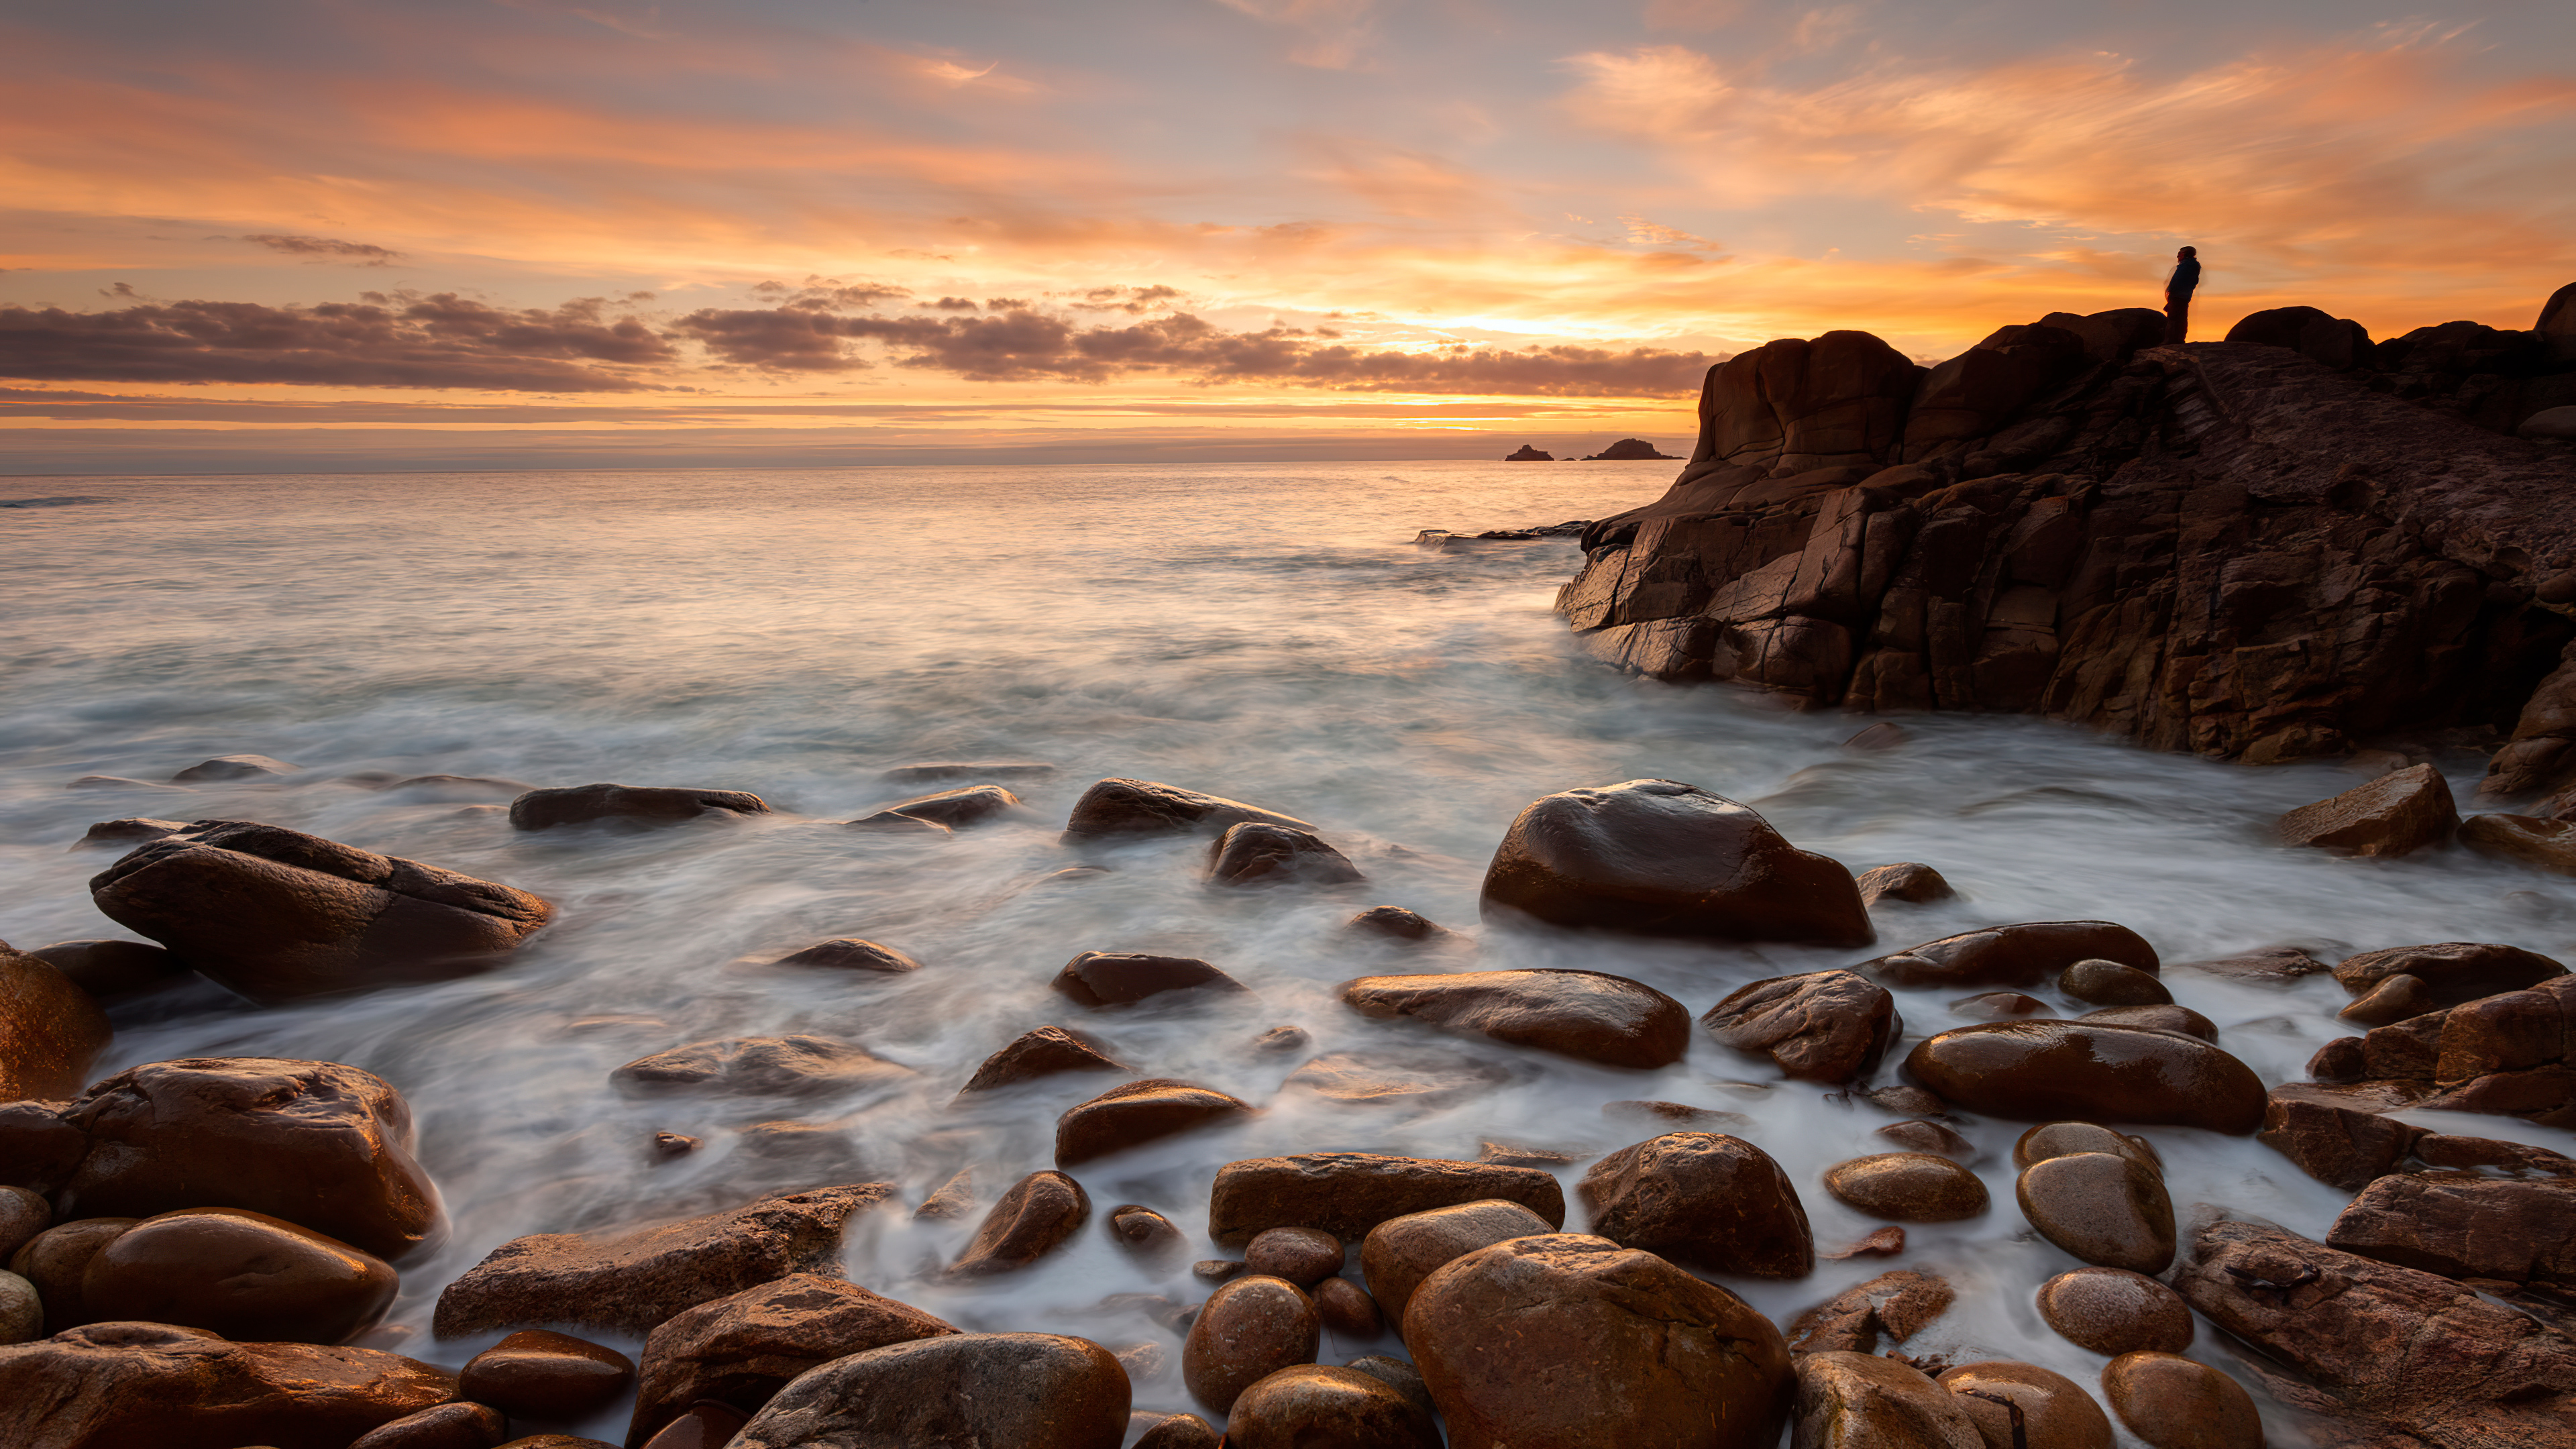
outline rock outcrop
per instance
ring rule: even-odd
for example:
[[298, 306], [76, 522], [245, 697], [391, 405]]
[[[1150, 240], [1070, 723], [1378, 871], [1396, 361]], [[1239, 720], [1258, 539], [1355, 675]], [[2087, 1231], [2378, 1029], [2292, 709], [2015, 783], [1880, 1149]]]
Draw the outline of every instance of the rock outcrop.
[[1636, 438], [1624, 438], [1610, 445], [1598, 454], [1585, 456], [1584, 461], [1668, 460], [1679, 461], [1672, 455], [1663, 454], [1649, 441]]
[[1555, 461], [1550, 453], [1537, 449], [1532, 445], [1525, 444], [1503, 459], [1507, 462], [1540, 461]]

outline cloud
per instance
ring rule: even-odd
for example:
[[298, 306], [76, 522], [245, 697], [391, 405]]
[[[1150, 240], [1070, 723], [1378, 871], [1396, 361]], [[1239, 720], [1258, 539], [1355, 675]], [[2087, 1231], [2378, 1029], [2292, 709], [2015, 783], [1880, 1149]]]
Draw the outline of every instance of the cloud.
[[1347, 69], [1353, 67], [1361, 48], [1374, 38], [1373, 0], [1219, 0], [1230, 9], [1296, 31], [1301, 38], [1288, 54], [1293, 63], [1323, 69]]
[[406, 254], [374, 244], [299, 235], [254, 234], [241, 236], [237, 240], [262, 246], [283, 254], [321, 259], [351, 260], [363, 265], [385, 267]]
[[182, 301], [85, 314], [53, 308], [0, 307], [0, 376], [23, 379], [167, 383], [272, 383], [338, 386], [597, 392], [640, 390], [653, 384], [624, 369], [667, 363], [676, 355], [669, 343], [633, 317], [605, 321], [601, 299], [584, 299], [550, 310], [507, 310], [443, 293], [425, 296], [372, 294], [362, 303], [283, 308], [243, 302]]

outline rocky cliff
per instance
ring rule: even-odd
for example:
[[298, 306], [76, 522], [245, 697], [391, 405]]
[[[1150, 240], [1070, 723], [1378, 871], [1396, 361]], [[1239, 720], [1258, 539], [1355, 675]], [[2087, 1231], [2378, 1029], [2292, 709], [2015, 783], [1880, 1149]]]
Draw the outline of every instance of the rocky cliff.
[[1712, 368], [1700, 399], [1698, 447], [1665, 497], [1588, 529], [1585, 564], [1557, 605], [1599, 657], [1664, 680], [1726, 679], [1861, 712], [1937, 709], [2031, 712], [2111, 729], [2151, 746], [2264, 761], [2340, 753], [2373, 740], [2435, 734], [2503, 743], [2490, 784], [2504, 794], [2558, 787], [2576, 764], [2576, 526], [2576, 450], [2509, 434], [2529, 416], [2576, 399], [2576, 310], [2553, 298], [2542, 329], [2516, 333], [2459, 322], [2375, 344], [2359, 326], [2304, 308], [2257, 315], [2232, 334], [2266, 339], [2162, 347], [2160, 313], [2134, 309], [2004, 328], [1958, 357], [1924, 369], [1862, 331], [1774, 342]]

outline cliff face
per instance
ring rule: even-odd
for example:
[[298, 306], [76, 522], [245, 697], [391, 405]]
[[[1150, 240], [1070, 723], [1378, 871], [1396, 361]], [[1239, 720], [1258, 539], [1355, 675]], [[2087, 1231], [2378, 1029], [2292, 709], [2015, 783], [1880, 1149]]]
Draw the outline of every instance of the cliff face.
[[[2159, 346], [2161, 315], [2140, 309], [2005, 328], [1962, 356], [1922, 369], [1865, 332], [1773, 343], [1712, 368], [1700, 405], [1699, 446], [1665, 498], [1590, 528], [1586, 563], [1557, 604], [1599, 657], [1662, 679], [1730, 679], [1790, 694], [1811, 707], [2017, 711], [2089, 723], [2159, 747], [2266, 761], [2342, 752], [2373, 738], [2457, 729], [2513, 735], [2490, 784], [2511, 794], [2557, 785], [2576, 757], [2576, 668], [2560, 663], [2576, 628], [2576, 456], [2565, 445], [2514, 440], [2495, 378], [2428, 374], [2433, 345], [2419, 333], [2405, 348], [2318, 328], [2327, 359], [2255, 342]], [[2540, 334], [2502, 333], [2539, 364], [2512, 386], [2532, 403], [2554, 396], [2555, 342]], [[2379, 348], [2416, 366], [2397, 375], [2369, 365]]]

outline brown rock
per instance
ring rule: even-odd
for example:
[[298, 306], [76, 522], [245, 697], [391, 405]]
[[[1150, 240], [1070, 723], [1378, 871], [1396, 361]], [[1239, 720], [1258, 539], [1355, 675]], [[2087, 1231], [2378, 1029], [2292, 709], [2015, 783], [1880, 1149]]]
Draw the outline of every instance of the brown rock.
[[755, 1413], [786, 1384], [807, 1371], [842, 1357], [894, 1344], [957, 1333], [957, 1329], [928, 1313], [832, 1277], [800, 1272], [684, 1311], [654, 1328], [645, 1344], [629, 1443], [639, 1443], [685, 1417], [692, 1405], [711, 1400], [746, 1414]]
[[2566, 973], [2566, 968], [2553, 959], [2509, 945], [2461, 942], [2393, 948], [2352, 956], [2334, 966], [2336, 981], [2361, 996], [2391, 977], [2404, 974], [2421, 980], [2437, 1005], [2447, 1007], [2499, 993], [2529, 988]]
[[2141, 1351], [2180, 1353], [2194, 1338], [2194, 1325], [2187, 1304], [2171, 1289], [2152, 1278], [2122, 1269], [2096, 1266], [2077, 1269], [2051, 1278], [2038, 1290], [2037, 1307], [2042, 1319], [2061, 1336], [2089, 1351], [2112, 1356]]
[[1681, 1004], [1651, 987], [1614, 975], [1580, 970], [1535, 969], [1467, 973], [1364, 977], [1342, 984], [1342, 999], [1363, 1014], [1376, 1018], [1411, 1017], [1449, 1030], [1621, 1067], [1656, 1069], [1680, 1060], [1688, 1048], [1689, 1016]]
[[213, 782], [230, 782], [270, 778], [298, 772], [302, 767], [264, 755], [244, 753], [213, 757], [177, 772], [172, 778], [173, 783], [189, 784]]
[[31, 1189], [13, 1186], [0, 1186], [0, 1264], [4, 1264], [32, 1239], [52, 1226], [52, 1209], [43, 1195]]
[[87, 1312], [82, 1293], [87, 1267], [96, 1254], [139, 1220], [128, 1218], [92, 1218], [61, 1224], [41, 1232], [20, 1247], [9, 1262], [9, 1271], [31, 1283], [43, 1307], [45, 1333], [57, 1333], [92, 1321], [96, 1316]]
[[2265, 1101], [2263, 1083], [2244, 1064], [2212, 1044], [2160, 1031], [2062, 1021], [2022, 1021], [1971, 1026], [1940, 1033], [1917, 1045], [1906, 1060], [1907, 1071], [1946, 1101], [1972, 1111], [2018, 1120], [2073, 1118], [2102, 1122], [2195, 1126], [2232, 1134], [2252, 1133], [2261, 1123]]
[[2214, 1023], [2200, 1013], [2178, 1005], [2113, 1006], [2086, 1012], [2074, 1019], [2080, 1022], [2182, 1033], [2215, 1044], [2218, 1034]]
[[1057, 775], [1059, 767], [1051, 763], [1028, 761], [931, 761], [891, 767], [881, 772], [879, 778], [893, 783], [914, 784], [961, 778], [1006, 779], [1043, 779]]
[[1792, 1324], [1786, 1341], [1792, 1351], [1799, 1354], [1840, 1351], [1868, 1354], [1876, 1351], [1881, 1332], [1901, 1344], [1937, 1318], [1955, 1301], [1955, 1291], [1939, 1277], [1910, 1270], [1898, 1270], [1880, 1275], [1802, 1313]]
[[1917, 1369], [1893, 1359], [1846, 1351], [1826, 1351], [1799, 1355], [1794, 1362], [1797, 1384], [1790, 1449], [1984, 1449], [1984, 1442], [1972, 1420], [1945, 1389]]
[[1997, 926], [1931, 941], [1863, 963], [1859, 968], [1901, 987], [2029, 986], [2056, 975], [2080, 960], [2100, 958], [2152, 974], [2159, 968], [2155, 950], [2128, 928], [2104, 921], [2056, 921]]
[[952, 1276], [979, 1276], [1025, 1268], [1074, 1235], [1089, 1218], [1090, 1204], [1086, 1193], [1075, 1180], [1058, 1171], [1042, 1171], [1030, 1174], [1002, 1195], [985, 1217], [974, 1238], [948, 1270]]
[[510, 1439], [499, 1449], [619, 1449], [615, 1444], [582, 1436], [555, 1433], [542, 1433]]
[[2170, 992], [2156, 976], [2109, 960], [2089, 959], [2071, 964], [2058, 978], [2059, 989], [2076, 1000], [2104, 1007], [2147, 1007], [2173, 1004]]
[[237, 1209], [208, 1208], [162, 1214], [135, 1224], [100, 1246], [83, 1269], [79, 1310], [91, 1321], [149, 1321], [207, 1330], [235, 1340], [337, 1344], [375, 1323], [392, 1303], [399, 1284], [394, 1269], [373, 1255], [283, 1220]]
[[370, 1073], [336, 1063], [254, 1058], [189, 1058], [142, 1065], [101, 1081], [63, 1112], [66, 1121], [86, 1134], [92, 1146], [60, 1196], [63, 1215], [144, 1217], [195, 1207], [232, 1207], [279, 1217], [392, 1261], [444, 1234], [435, 1189], [411, 1155], [414, 1130], [408, 1105], [393, 1087]]
[[1135, 1442], [1131, 1449], [1221, 1449], [1222, 1435], [1197, 1414], [1152, 1416], [1156, 1421]]
[[1309, 1364], [1282, 1369], [1249, 1386], [1236, 1400], [1228, 1415], [1225, 1442], [1232, 1449], [1308, 1449], [1312, 1446], [1330, 1446], [1334, 1449], [1441, 1449], [1442, 1441], [1431, 1415], [1394, 1388], [1367, 1373], [1344, 1367], [1325, 1367]]
[[582, 786], [532, 790], [515, 798], [510, 804], [510, 821], [516, 829], [532, 831], [609, 820], [651, 825], [675, 823], [715, 812], [739, 816], [771, 813], [761, 797], [747, 792], [678, 787], [631, 787], [602, 783]]
[[0, 1346], [28, 1342], [45, 1336], [46, 1308], [33, 1281], [13, 1272], [0, 1271]]
[[1300, 1027], [1291, 1025], [1270, 1028], [1254, 1038], [1250, 1045], [1253, 1050], [1268, 1054], [1280, 1054], [1304, 1049], [1311, 1041], [1309, 1034]]
[[1918, 1119], [1894, 1123], [1875, 1129], [1873, 1135], [1884, 1139], [1909, 1152], [1937, 1154], [1962, 1163], [1973, 1163], [1983, 1156], [1975, 1146], [1953, 1129], [1938, 1122]]
[[1372, 1338], [1384, 1332], [1386, 1325], [1382, 1313], [1371, 1295], [1345, 1278], [1333, 1277], [1316, 1284], [1311, 1294], [1323, 1325], [1335, 1333], [1349, 1337]]
[[497, 1410], [479, 1403], [453, 1402], [428, 1408], [387, 1423], [359, 1437], [347, 1449], [493, 1449], [508, 1436], [506, 1417]]
[[827, 940], [782, 957], [774, 964], [872, 972], [883, 974], [901, 974], [920, 970], [920, 963], [904, 953], [871, 941], [846, 937]]
[[247, 822], [205, 821], [135, 849], [89, 881], [95, 905], [109, 918], [167, 947], [199, 972], [262, 1004], [454, 978], [492, 969], [550, 919], [552, 907], [532, 894], [408, 860], [376, 854], [280, 827]]
[[1192, 1275], [1199, 1280], [1212, 1283], [1220, 1283], [1242, 1274], [1247, 1266], [1240, 1260], [1210, 1259], [1193, 1262], [1191, 1270]]
[[1303, 1290], [1281, 1278], [1250, 1274], [1225, 1283], [1213, 1293], [1190, 1326], [1183, 1357], [1184, 1380], [1193, 1397], [1221, 1414], [1229, 1411], [1244, 1392], [1269, 1374], [1296, 1365], [1314, 1362], [1322, 1328], [1314, 1304]]
[[2143, 1138], [2122, 1134], [2092, 1122], [2066, 1121], [2040, 1124], [2026, 1131], [2017, 1141], [2011, 1155], [2015, 1166], [2020, 1171], [2052, 1158], [2088, 1152], [2107, 1152], [2128, 1157], [2161, 1176], [2162, 1163], [2151, 1145]]
[[1237, 801], [1147, 781], [1111, 777], [1091, 786], [1074, 805], [1064, 833], [1069, 840], [1153, 834], [1219, 833], [1236, 823], [1263, 822], [1310, 830], [1308, 822]]
[[1365, 1238], [1379, 1223], [1409, 1214], [1492, 1198], [1513, 1202], [1532, 1210], [1554, 1230], [1564, 1222], [1564, 1200], [1557, 1178], [1541, 1170], [1483, 1163], [1351, 1153], [1315, 1153], [1229, 1162], [1218, 1171], [1209, 1208], [1209, 1237], [1220, 1246], [1238, 1247], [1266, 1228], [1284, 1226], [1314, 1227], [1344, 1241]]
[[[1741, 1113], [1660, 1100], [1623, 1100], [1604, 1103], [1601, 1112], [1605, 1120], [1664, 1130], [1679, 1126], [1702, 1130], [1750, 1130], [1754, 1123], [1749, 1116]], [[1933, 1099], [1933, 1107], [1938, 1108], [1937, 1099]]]
[[1947, 1158], [1924, 1153], [1900, 1152], [1870, 1155], [1836, 1164], [1824, 1174], [1824, 1185], [1833, 1196], [1860, 1211], [1905, 1222], [1942, 1222], [1963, 1220], [1984, 1214], [1989, 1204], [1988, 1192], [1975, 1174]]
[[710, 1401], [702, 1401], [690, 1406], [683, 1416], [666, 1426], [644, 1445], [642, 1449], [726, 1449], [749, 1420], [749, 1416], [727, 1405]]
[[459, 1394], [517, 1417], [559, 1421], [583, 1417], [620, 1396], [635, 1379], [635, 1364], [623, 1354], [599, 1344], [547, 1330], [523, 1330], [511, 1334], [467, 1362], [459, 1376]]
[[2041, 1161], [2024, 1171], [2016, 1183], [2016, 1197], [2025, 1216], [2048, 1240], [2085, 1262], [2150, 1274], [2162, 1272], [2172, 1261], [2176, 1238], [2171, 1202], [2159, 1177], [2129, 1157], [2111, 1153], [2079, 1153]]
[[187, 830], [187, 823], [146, 817], [127, 817], [92, 823], [75, 847], [112, 845], [126, 848]]
[[2081, 1386], [2049, 1370], [2028, 1363], [1989, 1361], [1958, 1366], [1941, 1373], [1938, 1379], [1974, 1423], [1987, 1449], [2112, 1449], [2114, 1438], [2107, 1416]]
[[1112, 1209], [1105, 1219], [1109, 1235], [1124, 1248], [1150, 1264], [1162, 1264], [1176, 1261], [1186, 1251], [1187, 1241], [1180, 1229], [1162, 1214], [1142, 1205], [1126, 1204]]
[[2416, 1159], [2431, 1167], [2446, 1168], [2494, 1167], [2517, 1175], [2533, 1172], [2564, 1176], [2576, 1174], [2576, 1161], [2561, 1154], [2527, 1144], [2441, 1134], [2427, 1134], [2416, 1139], [2412, 1149]]
[[1855, 880], [1865, 906], [1875, 907], [1883, 901], [1917, 904], [1929, 903], [1957, 898], [1958, 893], [1935, 868], [1917, 862], [1901, 862], [1864, 871]]
[[[980, 784], [949, 789], [909, 800], [878, 813], [880, 817], [890, 815], [928, 821], [955, 831], [1029, 812], [1019, 796], [1000, 785]], [[850, 823], [866, 825], [865, 820]]]
[[1366, 877], [1339, 851], [1309, 830], [1254, 820], [1233, 825], [1211, 846], [1205, 879], [1211, 884], [1239, 886], [1293, 883], [1340, 884], [1362, 881]]
[[1067, 1167], [1172, 1135], [1247, 1118], [1255, 1109], [1229, 1094], [1177, 1080], [1157, 1078], [1125, 1083], [1068, 1110], [1059, 1119], [1056, 1136], [1056, 1162]]
[[1515, 914], [1557, 926], [1709, 940], [1781, 940], [1853, 947], [1875, 938], [1850, 873], [1829, 858], [1797, 849], [1750, 808], [1675, 781], [1638, 780], [1611, 786], [1567, 791], [1535, 801], [1513, 822], [1488, 869], [1481, 898], [1486, 915]]
[[2337, 1014], [2339, 1019], [2367, 1026], [2385, 1025], [2437, 1010], [2441, 1007], [2429, 987], [2417, 977], [2401, 973], [2381, 980]]
[[612, 1084], [635, 1093], [700, 1092], [730, 1095], [818, 1096], [910, 1078], [912, 1070], [881, 1058], [853, 1043], [808, 1034], [773, 1037], [723, 1038], [694, 1042], [627, 1063], [611, 1073]]
[[1813, 1239], [1802, 1204], [1788, 1178], [1764, 1151], [1738, 1137], [1708, 1133], [1672, 1133], [1606, 1155], [1588, 1171], [1578, 1187], [1598, 1236], [1705, 1270], [1769, 1278], [1805, 1277], [1814, 1267]]
[[1248, 1272], [1282, 1278], [1307, 1290], [1342, 1270], [1347, 1253], [1341, 1240], [1329, 1233], [1302, 1227], [1271, 1228], [1255, 1236], [1244, 1251]]
[[2262, 1449], [2265, 1442], [2259, 1411], [2248, 1392], [2222, 1371], [2171, 1352], [2139, 1351], [2120, 1355], [2102, 1371], [2105, 1396], [2122, 1422], [2152, 1449]]
[[2477, 1172], [2392, 1173], [2368, 1183], [2337, 1218], [2325, 1241], [2334, 1249], [2453, 1278], [2576, 1286], [2576, 1179], [2549, 1177], [2522, 1179], [2489, 1177]]
[[2446, 844], [2461, 823], [2449, 787], [2437, 767], [2427, 764], [2399, 770], [2324, 800], [2291, 811], [2281, 817], [2276, 828], [2284, 843], [2362, 856], [2395, 857]]
[[29, 953], [47, 962], [94, 1001], [105, 1002], [135, 998], [184, 985], [197, 979], [195, 973], [165, 948], [145, 942], [117, 939], [85, 939], [48, 944]]
[[1490, 1200], [1464, 1203], [1391, 1218], [1370, 1229], [1362, 1246], [1362, 1267], [1371, 1294], [1389, 1322], [1400, 1327], [1409, 1301], [1421, 1282], [1440, 1267], [1465, 1253], [1514, 1238], [1554, 1233], [1562, 1220], [1551, 1221], [1518, 1202]]
[[344, 1449], [358, 1436], [454, 1397], [456, 1379], [427, 1364], [376, 1350], [287, 1343], [233, 1343], [201, 1330], [156, 1323], [118, 1322], [76, 1328], [49, 1339], [0, 1349], [0, 1442], [37, 1449], [106, 1449], [110, 1446], [149, 1446], [153, 1449], [232, 1449], [249, 1443], [281, 1449]]
[[1388, 1384], [1426, 1413], [1437, 1411], [1418, 1370], [1408, 1361], [1390, 1356], [1372, 1354], [1353, 1359], [1346, 1366]]
[[1509, 1082], [1513, 1074], [1505, 1067], [1460, 1056], [1412, 1051], [1352, 1051], [1325, 1054], [1301, 1064], [1282, 1084], [1340, 1102], [1374, 1105], [1432, 1106], [1470, 1098]]
[[1084, 1005], [1094, 1007], [1131, 1003], [1165, 992], [1204, 988], [1228, 992], [1246, 991], [1240, 983], [1206, 961], [1137, 953], [1084, 952], [1073, 958], [1052, 982], [1054, 988]]
[[0, 943], [0, 1100], [37, 1098], [58, 1100], [76, 1095], [87, 1080], [90, 1066], [112, 1037], [112, 1028], [96, 1002], [51, 962]]
[[1345, 923], [1345, 930], [1408, 943], [1426, 943], [1459, 935], [1408, 909], [1392, 906], [1379, 906], [1359, 913]]
[[985, 1060], [958, 1095], [986, 1091], [1063, 1072], [1088, 1071], [1133, 1071], [1093, 1044], [1060, 1027], [1042, 1026], [1021, 1035]]
[[1655, 1256], [1596, 1237], [1562, 1234], [1514, 1239], [1466, 1254], [1433, 1273], [1415, 1293], [1404, 1317], [1405, 1340], [1447, 1424], [1451, 1449], [1567, 1449], [1605, 1443], [1753, 1449], [1775, 1443], [1788, 1416], [1795, 1384], [1787, 1349], [1772, 1324], [1726, 1290], [1693, 1277]]
[[2175, 964], [2169, 969], [2198, 971], [2243, 980], [2283, 982], [2329, 971], [2330, 967], [2295, 947], [2272, 947], [2235, 956]]
[[787, 1384], [734, 1438], [729, 1449], [809, 1449], [825, 1445], [1008, 1445], [1036, 1449], [1118, 1449], [1126, 1434], [1132, 1396], [1125, 1372], [1110, 1351], [1088, 1340], [1040, 1334], [949, 1334], [878, 1348], [830, 1361]]
[[89, 1146], [85, 1133], [64, 1119], [54, 1103], [32, 1101], [0, 1102], [0, 1183], [25, 1187], [41, 1194], [52, 1194], [75, 1173]]
[[2382, 1114], [2407, 1106], [2418, 1093], [2390, 1092], [2383, 1084], [2339, 1085], [2315, 1083], [2284, 1083], [2268, 1093], [2264, 1124], [2256, 1139], [2287, 1157], [2312, 1177], [2346, 1191], [2356, 1191], [2397, 1167], [2423, 1130]]
[[873, 1182], [771, 1196], [738, 1208], [620, 1235], [542, 1234], [511, 1240], [448, 1285], [439, 1296], [433, 1328], [440, 1339], [529, 1324], [558, 1323], [640, 1334], [690, 1308], [797, 1272], [836, 1276], [842, 1230], [849, 1217], [890, 1197], [891, 1186]]
[[1980, 1020], [2008, 1020], [2035, 1016], [2050, 1017], [2057, 1015], [2046, 1002], [2022, 992], [1989, 992], [1958, 999], [1949, 1003], [1950, 1009]]
[[1890, 993], [1852, 971], [1833, 970], [1759, 980], [1730, 993], [1699, 1020], [1720, 1041], [1738, 1050], [1768, 1055], [1789, 1078], [1839, 1084], [1873, 1072], [1887, 1047], [1902, 1036], [1903, 1024]]
[[2560, 875], [2576, 875], [2576, 822], [2497, 813], [2470, 816], [2458, 827], [2457, 843], [2479, 854], [2514, 861]]

